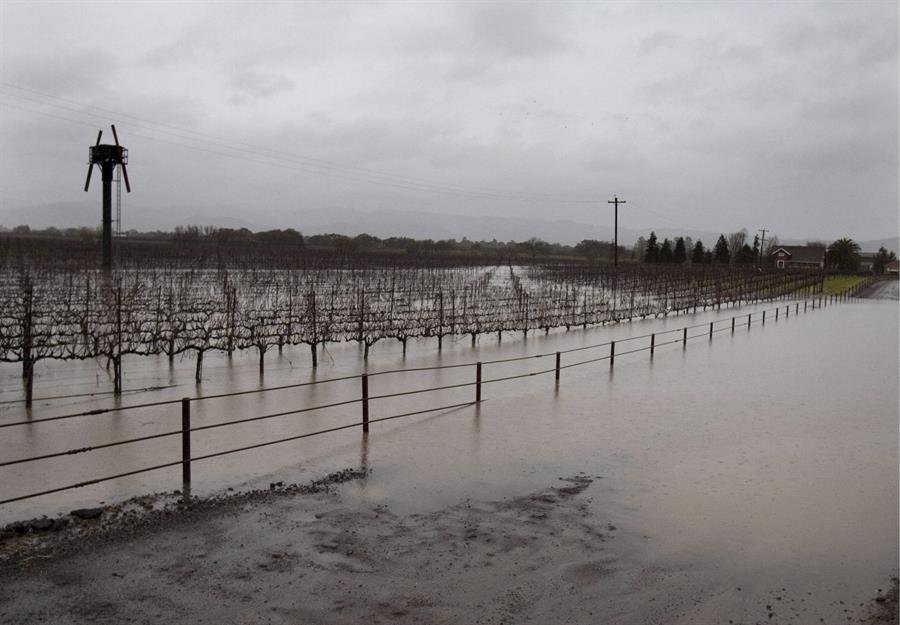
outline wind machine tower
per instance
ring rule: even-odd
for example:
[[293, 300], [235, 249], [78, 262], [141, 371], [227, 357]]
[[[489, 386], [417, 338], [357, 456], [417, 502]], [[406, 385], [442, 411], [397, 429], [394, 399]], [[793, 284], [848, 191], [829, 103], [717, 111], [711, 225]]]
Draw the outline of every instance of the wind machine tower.
[[[115, 145], [101, 144], [102, 130], [98, 131], [97, 139], [95, 145], [89, 148], [89, 162], [84, 191], [88, 191], [94, 165], [98, 165], [101, 169], [102, 181], [102, 261], [104, 271], [112, 268], [112, 184], [117, 165], [121, 167], [121, 175], [124, 180], [127, 192], [131, 191], [127, 170], [128, 150], [119, 144], [115, 126], [111, 125]], [[120, 228], [121, 220], [121, 214], [117, 213], [117, 222]], [[120, 192], [116, 205], [119, 206]]]

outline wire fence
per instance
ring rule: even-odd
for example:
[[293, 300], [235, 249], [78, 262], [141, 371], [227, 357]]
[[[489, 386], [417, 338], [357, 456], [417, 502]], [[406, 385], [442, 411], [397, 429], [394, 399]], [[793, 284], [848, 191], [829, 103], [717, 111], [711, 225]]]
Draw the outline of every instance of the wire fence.
[[[0, 429], [19, 427], [117, 412], [127, 412], [156, 407], [180, 405], [181, 428], [143, 436], [27, 457], [0, 461], [0, 468], [33, 463], [170, 437], [181, 437], [181, 459], [7, 498], [0, 501], [2, 505], [181, 465], [184, 492], [190, 491], [192, 463], [293, 441], [355, 428], [367, 434], [371, 424], [402, 418], [468, 407], [484, 401], [482, 393], [485, 385], [552, 374], [559, 382], [562, 370], [607, 361], [612, 368], [617, 357], [648, 351], [652, 359], [657, 348], [680, 343], [686, 348], [689, 341], [707, 337], [711, 342], [715, 334], [735, 331], [742, 328], [790, 317], [850, 299], [872, 282], [870, 278], [836, 295], [823, 296], [769, 309], [683, 327], [568, 349], [524, 356], [447, 365], [388, 370], [300, 383], [195, 397], [131, 404], [0, 424]], [[192, 405], [201, 402], [349, 381], [359, 380], [360, 395], [345, 400], [200, 425], [192, 425]], [[190, 454], [194, 434], [253, 422], [347, 406], [360, 404], [360, 420], [314, 431], [194, 456]], [[369, 380], [374, 377], [427, 371], [474, 368], [472, 381], [373, 395], [369, 394]], [[475, 394], [471, 400], [370, 419], [370, 403], [395, 398], [471, 387]], [[538, 370], [490, 378], [483, 375], [487, 366], [551, 358], [554, 366]], [[563, 363], [563, 356], [605, 348], [607, 352], [599, 356]], [[645, 340], [647, 345], [630, 346]], [[631, 348], [617, 351], [623, 344]]]

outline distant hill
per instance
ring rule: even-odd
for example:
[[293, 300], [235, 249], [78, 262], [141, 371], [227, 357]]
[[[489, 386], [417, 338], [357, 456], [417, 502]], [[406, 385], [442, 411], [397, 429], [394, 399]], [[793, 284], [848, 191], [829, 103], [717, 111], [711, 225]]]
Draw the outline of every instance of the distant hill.
[[[221, 209], [191, 206], [148, 207], [132, 204], [126, 199], [123, 211], [123, 230], [156, 231], [170, 231], [180, 225], [213, 225], [226, 228], [246, 228], [253, 231], [293, 228], [305, 234], [337, 233], [352, 236], [365, 233], [382, 238], [404, 236], [420, 239], [467, 239], [474, 240], [523, 241], [535, 237], [551, 242], [572, 245], [584, 239], [613, 240], [613, 229], [609, 223], [588, 223], [562, 219], [513, 218], [497, 216], [471, 216], [437, 213], [383, 210], [367, 211], [337, 207], [314, 210], [299, 210], [290, 212], [257, 210], [231, 206]], [[25, 207], [0, 209], [0, 226], [8, 228], [23, 224], [36, 228], [99, 227], [100, 211], [96, 199], [86, 199]], [[667, 228], [655, 228], [659, 240], [684, 236], [702, 240], [707, 247], [713, 246], [720, 232]], [[900, 253], [898, 237], [859, 242], [863, 251], [876, 251], [880, 245]], [[630, 246], [641, 236], [648, 237], [651, 229], [641, 230], [623, 227], [619, 229], [620, 245]], [[778, 233], [783, 244], [801, 244], [817, 238], [788, 238]]]
[[866, 252], [877, 252], [880, 247], [883, 247], [890, 251], [900, 254], [900, 237], [894, 237], [892, 238], [879, 239], [859, 242], [861, 251]]

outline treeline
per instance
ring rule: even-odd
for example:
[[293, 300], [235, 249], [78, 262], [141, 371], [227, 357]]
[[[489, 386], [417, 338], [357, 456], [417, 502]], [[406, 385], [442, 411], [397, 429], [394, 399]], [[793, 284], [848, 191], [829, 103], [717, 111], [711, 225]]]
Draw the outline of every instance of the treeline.
[[660, 244], [655, 232], [651, 232], [649, 238], [640, 237], [634, 247], [633, 253], [635, 257], [646, 263], [747, 265], [762, 262], [772, 249], [778, 245], [778, 238], [773, 236], [766, 241], [765, 249], [762, 248], [760, 237], [755, 235], [751, 246], [748, 242], [748, 236], [746, 228], [728, 235], [721, 234], [712, 248], [707, 248], [700, 239], [695, 242], [689, 237], [675, 237], [673, 241], [666, 237]]
[[[548, 242], [536, 237], [523, 241], [506, 241], [490, 240], [472, 241], [464, 237], [460, 240], [452, 238], [439, 240], [404, 237], [381, 238], [364, 233], [352, 237], [336, 233], [305, 235], [294, 229], [281, 229], [253, 232], [245, 228], [237, 229], [190, 225], [177, 227], [171, 232], [147, 232], [129, 231], [115, 242], [119, 246], [138, 241], [169, 244], [181, 248], [207, 249], [212, 248], [251, 249], [290, 248], [294, 250], [323, 251], [352, 254], [366, 253], [404, 254], [417, 256], [432, 255], [485, 256], [496, 258], [582, 258], [593, 260], [613, 258], [613, 243], [587, 238], [574, 246]], [[46, 229], [32, 229], [27, 226], [18, 226], [5, 232], [6, 237], [42, 239], [47, 238], [60, 238], [75, 239], [85, 242], [99, 241], [100, 230], [90, 228]], [[634, 258], [625, 247], [619, 245], [619, 257], [623, 259]]]

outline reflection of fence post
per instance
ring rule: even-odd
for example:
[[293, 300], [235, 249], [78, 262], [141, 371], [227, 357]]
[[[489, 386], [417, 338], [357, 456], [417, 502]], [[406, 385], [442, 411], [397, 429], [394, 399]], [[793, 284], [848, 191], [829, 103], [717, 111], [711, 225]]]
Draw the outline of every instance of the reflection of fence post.
[[[480, 361], [476, 363], [476, 394], [475, 401], [480, 403], [482, 396], [482, 364]], [[558, 369], [557, 371], [557, 380], [558, 378]]]
[[362, 396], [362, 428], [364, 433], [368, 433], [369, 429], [369, 403], [368, 374], [361, 374]]
[[615, 354], [615, 341], [611, 341], [610, 344], [610, 354], [609, 358], [610, 362], [610, 367], [612, 368], [614, 364]]
[[651, 358], [654, 354], [655, 348], [655, 333], [652, 333], [651, 336], [650, 348], [650, 352]]
[[187, 493], [191, 480], [191, 441], [190, 437], [191, 419], [190, 398], [186, 397], [181, 400], [182, 408], [182, 470], [183, 492]]
[[559, 351], [557, 351], [555, 357], [555, 379], [558, 381], [560, 378], [560, 373], [561, 355]]

